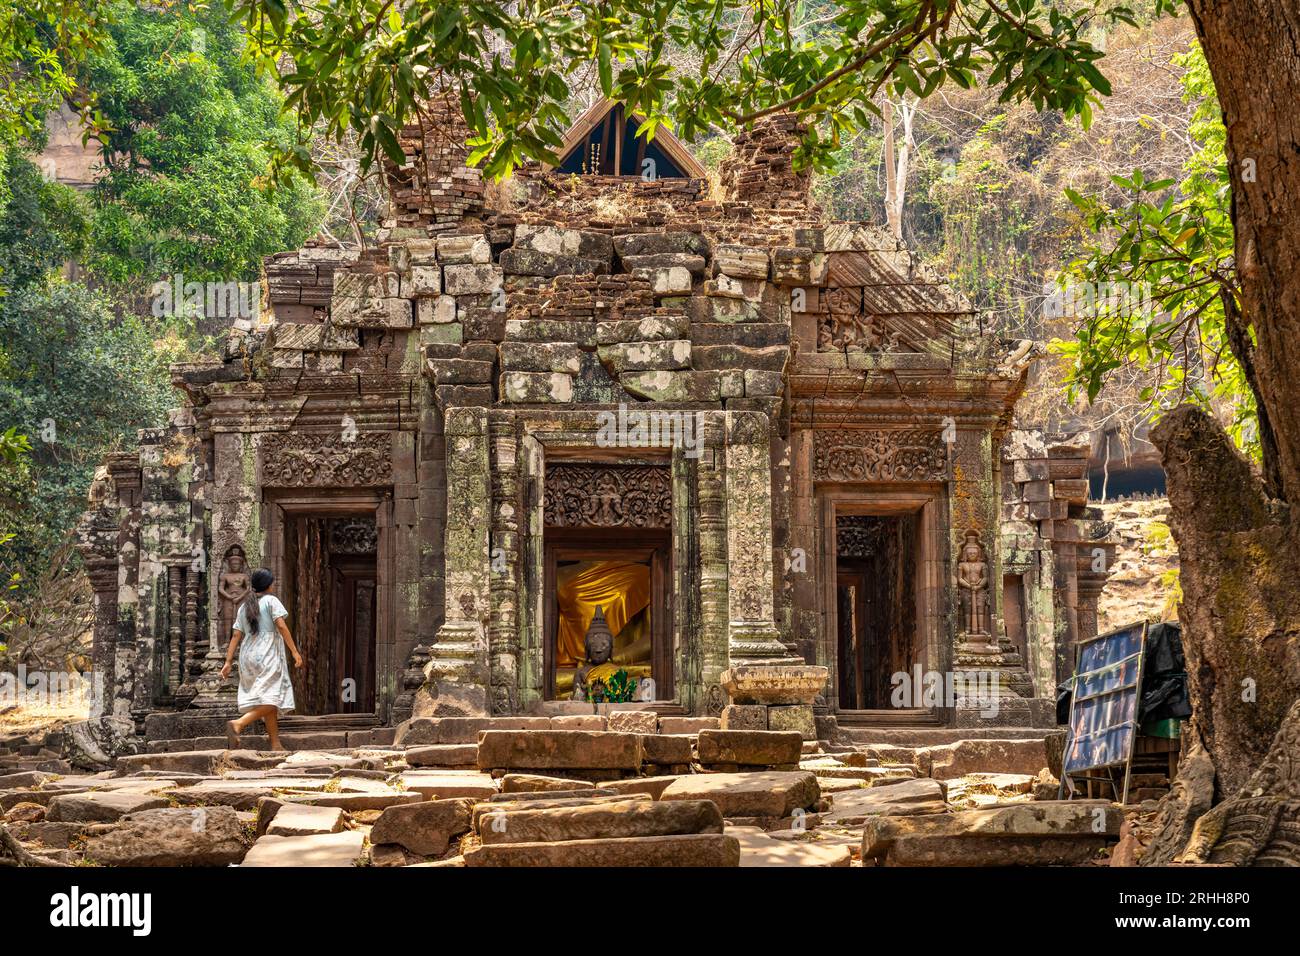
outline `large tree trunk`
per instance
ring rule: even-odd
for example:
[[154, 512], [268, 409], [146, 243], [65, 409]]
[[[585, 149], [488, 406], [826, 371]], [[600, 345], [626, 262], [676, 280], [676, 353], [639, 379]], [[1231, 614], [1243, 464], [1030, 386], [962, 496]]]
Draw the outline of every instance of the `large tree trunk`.
[[[1273, 812], [1267, 833], [1250, 836], [1251, 852], [1225, 852], [1223, 845], [1241, 846], [1240, 830], [1260, 824], [1260, 793], [1277, 803], [1294, 797], [1295, 783], [1269, 767], [1300, 760], [1300, 711], [1291, 709], [1300, 694], [1300, 516], [1292, 512], [1300, 502], [1300, 334], [1300, 112], [1300, 5], [1293, 0], [1187, 0], [1222, 105], [1227, 134], [1227, 158], [1233, 181], [1232, 206], [1241, 301], [1226, 301], [1230, 344], [1257, 396], [1264, 461], [1262, 475], [1254, 474], [1215, 421], [1189, 406], [1174, 411], [1152, 433], [1165, 462], [1184, 598], [1181, 606], [1196, 729], [1216, 772], [1218, 795], [1229, 799], [1194, 839], [1195, 859], [1211, 859], [1217, 842], [1224, 862], [1250, 862], [1268, 841], [1280, 816]], [[1287, 732], [1279, 733], [1290, 710]]]
[[1196, 730], [1217, 771], [1219, 792], [1233, 795], [1259, 766], [1293, 701], [1300, 695], [1300, 553], [1289, 509], [1275, 507], [1265, 495], [1263, 486], [1218, 423], [1198, 408], [1183, 406], [1170, 413], [1153, 429], [1151, 437], [1161, 452], [1168, 481], [1172, 528], [1178, 543], [1183, 600], [1180, 609]]
[[[1232, 211], [1237, 269], [1242, 290], [1242, 313], [1229, 309], [1234, 353], [1242, 360], [1258, 397], [1265, 456], [1264, 482], [1270, 495], [1292, 503], [1300, 497], [1300, 403], [1294, 400], [1300, 361], [1300, 111], [1300, 6], [1293, 0], [1187, 0], [1215, 83], [1227, 132], [1226, 154], [1232, 179]], [[1245, 326], [1253, 327], [1258, 343], [1252, 348]]]

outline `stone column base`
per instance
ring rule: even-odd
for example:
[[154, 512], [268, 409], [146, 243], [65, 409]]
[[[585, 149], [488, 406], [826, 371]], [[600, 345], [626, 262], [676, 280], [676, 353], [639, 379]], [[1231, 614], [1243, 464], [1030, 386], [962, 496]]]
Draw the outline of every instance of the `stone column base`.
[[765, 622], [731, 621], [728, 628], [729, 659], [734, 663], [753, 664], [803, 664], [803, 659], [792, 655], [780, 640], [780, 633], [774, 625]]
[[424, 669], [425, 683], [420, 693], [426, 694], [432, 703], [433, 712], [427, 715], [437, 717], [452, 716], [485, 717], [490, 715], [488, 692], [489, 675], [485, 644], [481, 628], [472, 622], [448, 622], [440, 628], [435, 642], [429, 649], [430, 660]]

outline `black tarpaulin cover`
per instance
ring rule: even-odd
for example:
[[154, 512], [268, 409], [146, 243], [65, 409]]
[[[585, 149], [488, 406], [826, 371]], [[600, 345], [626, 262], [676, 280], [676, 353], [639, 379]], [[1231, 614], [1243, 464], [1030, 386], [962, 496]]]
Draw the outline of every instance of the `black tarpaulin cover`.
[[[1157, 720], [1188, 718], [1192, 713], [1187, 687], [1186, 665], [1181, 639], [1181, 626], [1177, 621], [1149, 625], [1143, 663], [1143, 673], [1138, 718], [1140, 723]], [[1058, 724], [1068, 724], [1072, 693], [1072, 680], [1058, 686], [1056, 715]]]

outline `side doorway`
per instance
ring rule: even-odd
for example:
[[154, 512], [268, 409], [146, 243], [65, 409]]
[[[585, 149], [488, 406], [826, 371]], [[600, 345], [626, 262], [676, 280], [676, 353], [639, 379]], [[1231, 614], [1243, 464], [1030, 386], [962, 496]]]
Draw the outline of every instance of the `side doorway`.
[[297, 715], [376, 714], [379, 679], [377, 665], [379, 640], [384, 631], [385, 614], [381, 576], [383, 539], [378, 520], [379, 506], [320, 503], [276, 502], [271, 510], [272, 568], [277, 578], [277, 592], [289, 613], [289, 624], [306, 666], [292, 671]]

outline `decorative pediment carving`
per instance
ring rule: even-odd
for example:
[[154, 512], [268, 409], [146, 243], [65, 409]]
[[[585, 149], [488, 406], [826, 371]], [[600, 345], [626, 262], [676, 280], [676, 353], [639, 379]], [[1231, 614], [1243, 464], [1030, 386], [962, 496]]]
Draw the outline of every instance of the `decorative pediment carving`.
[[902, 429], [850, 429], [816, 430], [814, 434], [814, 479], [826, 481], [942, 481], [948, 478], [948, 452], [941, 429], [906, 428]]
[[859, 286], [855, 285], [829, 286], [819, 291], [817, 325], [817, 350], [823, 352], [925, 353], [947, 354], [957, 333], [961, 314], [942, 310], [954, 307], [945, 300], [933, 302], [928, 298], [936, 287], [911, 283], [893, 285]]
[[883, 317], [864, 315], [830, 315], [819, 318], [818, 337], [818, 351], [885, 352], [918, 351], [902, 347], [902, 339], [897, 330], [890, 329]]
[[557, 463], [548, 466], [546, 470], [543, 508], [545, 524], [551, 527], [588, 527], [667, 528], [671, 526], [672, 504], [671, 480], [667, 468], [659, 466], [611, 466]]
[[266, 486], [295, 487], [339, 486], [344, 487], [371, 487], [392, 484], [391, 435], [386, 432], [355, 434], [349, 442], [343, 433], [286, 433], [267, 434], [262, 445], [262, 484]]

